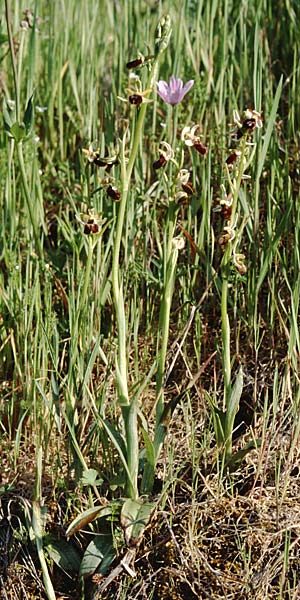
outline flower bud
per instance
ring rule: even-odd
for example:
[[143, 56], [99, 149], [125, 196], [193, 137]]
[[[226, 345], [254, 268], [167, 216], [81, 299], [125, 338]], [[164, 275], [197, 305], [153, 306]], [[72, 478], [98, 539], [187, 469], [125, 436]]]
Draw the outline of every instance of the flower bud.
[[195, 193], [195, 190], [191, 182], [188, 181], [188, 182], [182, 184], [182, 188], [184, 192], [191, 196], [192, 195]]
[[140, 105], [143, 101], [143, 97], [139, 94], [133, 94], [129, 96], [129, 100], [130, 104], [135, 105]]
[[171, 20], [169, 15], [167, 15], [162, 17], [158, 24], [156, 31], [155, 44], [155, 54], [156, 56], [162, 52], [168, 47], [172, 31], [171, 24]]
[[193, 145], [193, 146], [198, 153], [202, 155], [205, 155], [207, 151], [207, 149], [201, 142], [197, 141], [195, 141]]
[[160, 154], [159, 158], [155, 161], [153, 163], [153, 169], [157, 170], [161, 168], [165, 165], [167, 161], [163, 154]]
[[225, 162], [226, 162], [227, 165], [232, 165], [237, 160], [238, 156], [239, 155], [235, 152], [233, 152], [233, 153], [229, 155]]
[[141, 58], [137, 58], [137, 59], [127, 62], [126, 67], [128, 69], [133, 69], [143, 64], [143, 59]]
[[93, 219], [89, 219], [85, 225], [84, 228], [84, 234], [88, 235], [91, 234], [95, 234], [99, 233], [99, 226]]
[[117, 188], [110, 185], [109, 184], [106, 191], [108, 196], [113, 200], [117, 202], [120, 201], [120, 193]]

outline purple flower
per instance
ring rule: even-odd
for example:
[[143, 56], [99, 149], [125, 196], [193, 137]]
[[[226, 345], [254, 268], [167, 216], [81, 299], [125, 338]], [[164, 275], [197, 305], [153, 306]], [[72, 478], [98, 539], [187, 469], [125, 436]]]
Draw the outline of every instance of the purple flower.
[[157, 82], [157, 92], [162, 99], [169, 104], [174, 105], [181, 102], [186, 93], [190, 90], [194, 83], [194, 79], [189, 81], [183, 87], [183, 83], [182, 79], [176, 79], [173, 74], [170, 79], [170, 84], [168, 85], [166, 81], [161, 80]]

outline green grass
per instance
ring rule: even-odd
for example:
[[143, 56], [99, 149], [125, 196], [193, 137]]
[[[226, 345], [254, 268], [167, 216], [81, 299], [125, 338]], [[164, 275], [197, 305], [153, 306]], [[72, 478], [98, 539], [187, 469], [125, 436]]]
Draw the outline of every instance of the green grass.
[[[1, 101], [12, 124], [25, 120], [25, 128], [13, 128], [12, 133], [29, 138], [18, 144], [0, 128], [0, 439], [2, 466], [0, 501], [1, 535], [0, 588], [9, 600], [17, 599], [20, 588], [24, 598], [95, 598], [103, 583], [102, 598], [241, 598], [263, 597], [286, 600], [299, 594], [298, 538], [299, 534], [299, 225], [300, 219], [299, 114], [299, 9], [296, 2], [281, 0], [277, 5], [267, 0], [218, 2], [151, 0], [30, 2], [7, 2], [12, 39], [10, 47], [4, 6], [1, 13], [0, 48]], [[256, 145], [246, 170], [252, 179], [239, 181], [236, 199], [238, 247], [229, 242], [226, 258], [219, 243], [225, 224], [219, 204], [226, 178], [225, 161], [235, 148], [233, 112], [251, 108], [263, 113], [263, 126], [250, 136]], [[186, 97], [173, 109], [154, 92], [145, 96], [153, 101], [136, 107], [121, 101], [135, 84], [125, 66], [129, 60], [154, 54], [157, 23], [169, 13], [173, 30], [168, 45], [160, 57], [155, 79], [169, 79], [172, 74], [196, 82]], [[230, 394], [241, 364], [243, 369], [243, 387], [230, 437], [221, 434], [215, 418], [224, 419], [230, 408]], [[130, 566], [137, 575], [135, 579], [121, 567], [121, 559], [129, 560], [125, 524], [128, 512], [144, 524]], [[107, 567], [100, 560], [83, 580], [82, 558], [92, 539], [99, 545], [104, 533]], [[188, 169], [195, 193], [178, 206], [171, 200], [179, 188], [178, 169]], [[182, 128], [197, 125], [207, 152], [204, 157], [181, 141]], [[119, 156], [109, 170], [89, 162], [84, 151], [92, 142], [101, 157]], [[84, 521], [68, 542], [64, 536], [72, 520], [100, 504], [104, 512]], [[175, 157], [161, 170], [152, 169], [164, 141], [172, 145]], [[134, 72], [139, 74], [143, 91], [155, 83], [148, 79], [153, 57]], [[85, 214], [94, 215], [99, 229], [96, 236], [84, 234]], [[234, 251], [245, 255], [246, 273], [239, 273], [231, 259]], [[106, 191], [111, 184], [121, 192], [121, 202], [114, 202]], [[34, 92], [34, 120], [32, 128], [26, 108]], [[176, 254], [173, 237], [186, 243]], [[105, 577], [116, 568], [117, 572], [110, 585]], [[146, 525], [149, 502], [152, 510], [150, 525]], [[249, 443], [252, 450], [241, 455]]]

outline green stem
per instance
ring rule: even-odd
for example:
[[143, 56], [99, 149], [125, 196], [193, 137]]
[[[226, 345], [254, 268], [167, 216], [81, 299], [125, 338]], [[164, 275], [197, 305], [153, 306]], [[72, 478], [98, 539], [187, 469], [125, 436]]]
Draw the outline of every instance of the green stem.
[[[169, 336], [170, 316], [171, 307], [174, 285], [174, 280], [177, 258], [177, 254], [173, 247], [172, 242], [174, 235], [176, 224], [177, 210], [178, 208], [173, 201], [169, 206], [167, 220], [167, 233], [164, 276], [164, 288], [160, 310], [159, 323], [159, 334], [158, 339], [161, 343], [159, 354], [157, 375], [156, 382], [156, 415], [157, 423], [159, 423], [164, 407], [163, 386], [163, 381]], [[175, 257], [176, 259], [174, 264]]]
[[[118, 345], [117, 378], [119, 401], [124, 421], [127, 450], [127, 463], [131, 478], [127, 482], [127, 494], [132, 498], [136, 498], [138, 494], [138, 488], [137, 484], [139, 457], [138, 434], [137, 406], [134, 400], [130, 403], [128, 390], [127, 361], [127, 334], [125, 308], [122, 282], [120, 274], [120, 255], [130, 181], [140, 142], [147, 106], [147, 102], [140, 106], [128, 164], [126, 165], [125, 156], [126, 132], [123, 138], [121, 152], [121, 170], [122, 188], [117, 220], [112, 263], [112, 283], [118, 331]], [[152, 89], [157, 76], [158, 58], [153, 65], [148, 82], [148, 89]]]
[[230, 255], [231, 253], [230, 242], [225, 251], [222, 263], [222, 284], [221, 307], [221, 318], [222, 326], [221, 324], [222, 336], [222, 357], [224, 381], [224, 411], [227, 405], [231, 390], [231, 368], [230, 345], [230, 325], [228, 313], [228, 283], [230, 267]]
[[91, 234], [88, 238], [88, 247], [87, 260], [84, 273], [84, 280], [82, 290], [80, 294], [78, 310], [78, 335], [80, 332], [80, 326], [84, 311], [84, 307], [88, 304], [87, 294], [90, 277], [92, 267], [93, 253], [95, 244], [95, 240]]
[[112, 283], [117, 321], [118, 333], [118, 362], [119, 376], [122, 382], [122, 405], [129, 405], [129, 400], [127, 384], [127, 364], [126, 341], [126, 323], [125, 310], [122, 289], [122, 283], [120, 280], [120, 252], [127, 200], [129, 184], [126, 171], [125, 162], [125, 143], [126, 133], [122, 143], [121, 169], [122, 185], [121, 199], [119, 205], [114, 246], [114, 250], [112, 262]]
[[[177, 261], [178, 257], [178, 249], [174, 247], [173, 241], [176, 227], [178, 208], [174, 201], [171, 201], [168, 208], [164, 248], [164, 285], [160, 309], [158, 333], [157, 347], [158, 359], [156, 383], [156, 422], [154, 440], [154, 465], [147, 464], [144, 471], [143, 482], [144, 488], [150, 490], [154, 477], [154, 471], [165, 437], [167, 430], [166, 424], [161, 422], [165, 407], [163, 386], [164, 384], [165, 368], [167, 353], [169, 336], [171, 308], [174, 288]], [[177, 138], [177, 107], [169, 107], [169, 131], [172, 138], [173, 149], [175, 150]], [[172, 164], [168, 175], [172, 178]], [[175, 194], [175, 184], [171, 193]]]
[[232, 210], [231, 212], [230, 225], [233, 226], [235, 222], [238, 200], [239, 192], [244, 172], [245, 166], [245, 156], [247, 144], [247, 138], [248, 137], [244, 136], [241, 146], [241, 153], [237, 175], [236, 180], [233, 182], [231, 179], [227, 164], [226, 166], [228, 182], [233, 192]]
[[[160, 308], [158, 342], [161, 341], [161, 347], [159, 353], [158, 367], [156, 383], [156, 416], [158, 425], [164, 408], [163, 385], [163, 381], [169, 334], [170, 314], [174, 283], [174, 279], [176, 266], [176, 261], [173, 267], [174, 249], [172, 243], [175, 232], [178, 208], [173, 200], [169, 205], [167, 216], [165, 252], [164, 273], [164, 288], [162, 300]], [[172, 146], [175, 154], [176, 149], [177, 135], [178, 106], [169, 106], [168, 107], [169, 134], [172, 141]], [[172, 178], [172, 164], [170, 164], [169, 177]], [[175, 185], [172, 192], [175, 196]]]
[[[137, 479], [138, 475], [139, 455], [137, 409], [137, 403], [135, 398], [130, 402], [128, 393], [126, 319], [121, 276], [120, 271], [120, 255], [122, 236], [124, 225], [128, 193], [132, 173], [142, 135], [144, 120], [148, 103], [142, 103], [140, 107], [127, 166], [126, 165], [125, 156], [126, 132], [123, 138], [121, 153], [121, 176], [122, 184], [121, 199], [119, 205], [112, 263], [112, 283], [118, 333], [118, 358], [116, 368], [116, 372], [119, 400], [124, 423], [127, 449], [127, 463], [130, 476], [127, 480], [127, 492], [131, 498], [137, 498], [138, 492]], [[168, 45], [171, 33], [170, 19], [167, 15], [161, 19], [156, 32], [155, 47], [155, 56], [149, 76], [147, 86], [147, 90], [153, 90], [158, 73], [158, 65], [160, 57]]]
[[[224, 411], [228, 404], [231, 392], [231, 367], [230, 344], [230, 323], [228, 313], [228, 303], [229, 283], [231, 259], [233, 244], [229, 241], [226, 247], [221, 266], [222, 284], [221, 307], [222, 353], [222, 357], [224, 380], [224, 398], [223, 405]], [[241, 145], [241, 154], [236, 179], [232, 180], [226, 164], [228, 182], [233, 195], [231, 215], [229, 225], [234, 231], [235, 225], [239, 192], [243, 176], [245, 165], [244, 163], [247, 139], [245, 135]]]
[[[152, 491], [156, 464], [167, 432], [169, 415], [165, 415], [165, 406], [163, 392], [163, 380], [165, 372], [165, 365], [167, 350], [169, 333], [170, 313], [174, 287], [176, 268], [178, 256], [178, 248], [172, 244], [172, 252], [170, 252], [167, 266], [163, 296], [161, 304], [158, 337], [158, 343], [161, 342], [158, 361], [156, 387], [156, 421], [153, 448], [153, 455], [151, 461], [147, 461], [144, 470], [142, 481], [142, 489], [144, 493], [148, 493]], [[172, 212], [173, 218], [175, 213], [175, 206]]]

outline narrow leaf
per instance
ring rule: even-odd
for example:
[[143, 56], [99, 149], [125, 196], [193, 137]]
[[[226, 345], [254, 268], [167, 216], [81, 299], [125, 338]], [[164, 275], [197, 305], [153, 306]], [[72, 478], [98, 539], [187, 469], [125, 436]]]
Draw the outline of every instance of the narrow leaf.
[[31, 132], [33, 124], [34, 116], [33, 93], [28, 101], [24, 115], [23, 119], [27, 136], [29, 136]]
[[252, 450], [261, 446], [261, 439], [256, 439], [258, 440], [252, 440], [247, 443], [244, 447], [233, 454], [231, 454], [229, 458], [226, 462], [226, 464], [230, 471], [240, 467], [241, 464], [247, 454]]
[[11, 127], [15, 121], [16, 118], [15, 113], [15, 109], [10, 107], [10, 106], [6, 100], [4, 100], [3, 105], [3, 116], [4, 128], [9, 137], [13, 137], [10, 132]]
[[215, 434], [218, 448], [220, 448], [224, 446], [226, 440], [225, 429], [226, 413], [224, 412], [216, 406], [208, 394], [206, 393], [205, 395], [211, 410], [212, 414]]
[[258, 293], [266, 276], [272, 262], [273, 257], [281, 240], [282, 236], [282, 232], [286, 230], [286, 226], [289, 221], [291, 209], [292, 209], [292, 203], [290, 203], [283, 215], [283, 216], [280, 222], [277, 226], [276, 231], [271, 244], [268, 248], [262, 267], [260, 269], [260, 273], [256, 285], [256, 293], [258, 296]]
[[76, 517], [71, 523], [67, 529], [66, 534], [67, 538], [69, 538], [73, 535], [78, 531], [83, 528], [101, 515], [101, 517], [106, 516], [111, 514], [111, 507], [107, 506], [95, 506], [88, 509]]
[[79, 460], [83, 469], [87, 471], [88, 467], [86, 463], [83, 455], [76, 437], [74, 429], [70, 422], [66, 413], [65, 411], [64, 417], [72, 440], [72, 442], [73, 446]]
[[133, 488], [132, 477], [127, 464], [126, 455], [126, 449], [125, 442], [123, 438], [120, 433], [115, 430], [107, 420], [105, 420], [100, 417], [103, 425], [106, 431], [117, 451], [123, 464], [125, 470], [129, 481]]
[[45, 589], [48, 600], [56, 600], [56, 596], [51, 580], [45, 556], [43, 546], [43, 541], [42, 539], [43, 529], [41, 512], [41, 508], [39, 502], [33, 500], [32, 507], [32, 528], [34, 535], [37, 551], [38, 556], [41, 567]]
[[147, 431], [142, 426], [141, 429], [145, 447], [146, 467], [145, 467], [143, 475], [141, 487], [142, 493], [152, 489], [154, 481], [155, 465], [155, 451], [154, 446]]
[[243, 388], [243, 371], [241, 366], [237, 376], [229, 398], [228, 400], [226, 413], [225, 430], [226, 440], [231, 438], [234, 424], [234, 420], [238, 410]]

